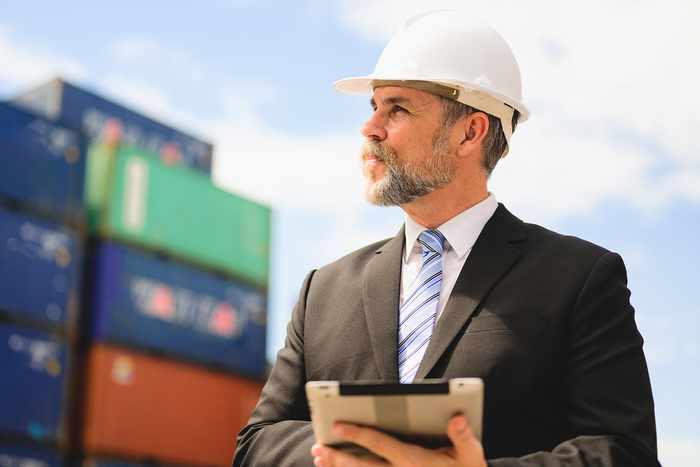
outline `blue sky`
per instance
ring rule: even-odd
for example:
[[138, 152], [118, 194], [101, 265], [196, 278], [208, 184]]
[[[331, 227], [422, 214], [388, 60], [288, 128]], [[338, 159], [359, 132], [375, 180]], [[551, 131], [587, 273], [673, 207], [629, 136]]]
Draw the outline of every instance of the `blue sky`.
[[[59, 74], [213, 141], [216, 145], [215, 180], [221, 186], [272, 204], [274, 211], [274, 257], [270, 299], [269, 358], [273, 358], [283, 339], [284, 328], [303, 276], [310, 270], [363, 245], [396, 232], [403, 220], [400, 210], [373, 208], [364, 203], [358, 159], [360, 140], [359, 127], [370, 111], [367, 98], [337, 95], [330, 86], [336, 79], [370, 72], [386, 40], [402, 20], [424, 8], [419, 0], [307, 0], [298, 2], [223, 0], [198, 2], [196, 9], [185, 2], [122, 2], [102, 5], [91, 2], [4, 2], [0, 19], [0, 96], [8, 96]], [[485, 5], [464, 1], [435, 0], [431, 7], [463, 5], [496, 26], [511, 44], [522, 69], [525, 96], [533, 117], [514, 133], [512, 153], [497, 167], [490, 186], [496, 197], [525, 220], [593, 241], [623, 254], [651, 371], [655, 397], [662, 459], [669, 465], [700, 466], [693, 453], [700, 447], [699, 406], [694, 395], [700, 382], [699, 309], [695, 293], [700, 255], [696, 244], [700, 227], [700, 144], [693, 138], [700, 128], [698, 113], [700, 70], [694, 59], [700, 39], [692, 20], [700, 15], [697, 1], [541, 2], [492, 1]]]

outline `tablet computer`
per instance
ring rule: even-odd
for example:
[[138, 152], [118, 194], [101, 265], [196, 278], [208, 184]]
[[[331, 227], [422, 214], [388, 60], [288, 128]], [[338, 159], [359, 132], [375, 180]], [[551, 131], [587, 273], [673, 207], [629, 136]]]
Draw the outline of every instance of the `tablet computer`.
[[407, 442], [433, 448], [451, 445], [446, 433], [447, 422], [456, 414], [463, 414], [467, 419], [477, 439], [481, 439], [483, 403], [483, 381], [479, 378], [457, 378], [448, 380], [429, 380], [408, 384], [388, 384], [372, 382], [313, 381], [306, 383], [306, 391], [316, 441], [328, 446], [351, 451], [356, 455], [367, 455], [368, 451], [338, 438], [331, 432], [334, 422], [345, 422], [374, 428]]

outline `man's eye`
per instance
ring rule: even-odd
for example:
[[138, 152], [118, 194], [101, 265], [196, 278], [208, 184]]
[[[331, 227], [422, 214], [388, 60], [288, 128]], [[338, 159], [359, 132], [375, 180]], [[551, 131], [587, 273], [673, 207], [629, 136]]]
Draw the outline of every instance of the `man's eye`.
[[406, 112], [408, 111], [404, 108], [400, 106], [393, 106], [391, 110], [391, 113]]

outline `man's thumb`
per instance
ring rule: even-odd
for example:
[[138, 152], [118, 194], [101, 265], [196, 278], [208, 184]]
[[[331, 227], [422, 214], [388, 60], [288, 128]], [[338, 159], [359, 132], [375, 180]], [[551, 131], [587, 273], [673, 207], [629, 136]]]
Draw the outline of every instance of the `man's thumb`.
[[452, 443], [458, 458], [464, 460], [470, 460], [475, 457], [483, 457], [483, 450], [480, 443], [475, 437], [469, 424], [463, 415], [459, 415], [452, 418], [448, 424], [447, 431], [448, 436]]

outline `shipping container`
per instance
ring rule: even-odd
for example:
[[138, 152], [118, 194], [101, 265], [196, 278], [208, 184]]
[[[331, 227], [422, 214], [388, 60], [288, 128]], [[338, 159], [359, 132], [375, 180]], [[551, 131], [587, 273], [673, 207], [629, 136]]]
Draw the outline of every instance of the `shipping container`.
[[62, 458], [58, 451], [49, 447], [33, 444], [0, 442], [0, 467], [60, 467], [64, 465]]
[[258, 377], [265, 376], [266, 299], [264, 294], [258, 289], [229, 280], [137, 250], [105, 241], [97, 247], [94, 262], [91, 305], [92, 335], [95, 340], [116, 342], [160, 352]]
[[[268, 207], [217, 188], [207, 177], [189, 170], [166, 167], [156, 159], [143, 155], [142, 151], [122, 146], [116, 152], [98, 151], [90, 154], [90, 168], [100, 167], [99, 171], [88, 170], [88, 185], [99, 191], [86, 193], [96, 230], [104, 236], [113, 237], [167, 253], [235, 276], [263, 288], [268, 287], [270, 232], [271, 212]], [[94, 176], [107, 181], [93, 185], [89, 180]], [[93, 157], [103, 158], [103, 163], [93, 163]], [[112, 176], [105, 177], [105, 171]]]
[[212, 156], [212, 145], [200, 139], [196, 138], [110, 100], [60, 79], [56, 79], [16, 97], [13, 102], [74, 129], [80, 129], [89, 140], [99, 139], [107, 125], [117, 122], [121, 128], [121, 139], [126, 144], [140, 148], [161, 158], [167, 163], [184, 165], [207, 174], [211, 174]]
[[0, 311], [26, 320], [39, 322], [70, 329], [77, 320], [81, 269], [81, 251], [80, 240], [77, 234], [56, 224], [0, 207]]
[[262, 387], [261, 383], [203, 369], [199, 367], [145, 355], [112, 346], [97, 344], [91, 348], [87, 368], [87, 386], [83, 441], [85, 451], [92, 455], [106, 454], [134, 458], [147, 458], [159, 461], [195, 465], [229, 466], [233, 455], [237, 433], [247, 421], [255, 405]]
[[11, 199], [46, 213], [76, 223], [83, 222], [83, 204], [82, 200], [85, 168], [85, 157], [83, 144], [78, 132], [72, 130], [6, 103], [0, 103], [0, 155], [2, 162], [0, 173], [0, 197]]
[[25, 436], [38, 441], [61, 441], [65, 439], [66, 427], [65, 422], [67, 383], [68, 385], [68, 352], [64, 341], [44, 332], [7, 323], [0, 323], [0, 367], [3, 373], [0, 383], [0, 433]]

